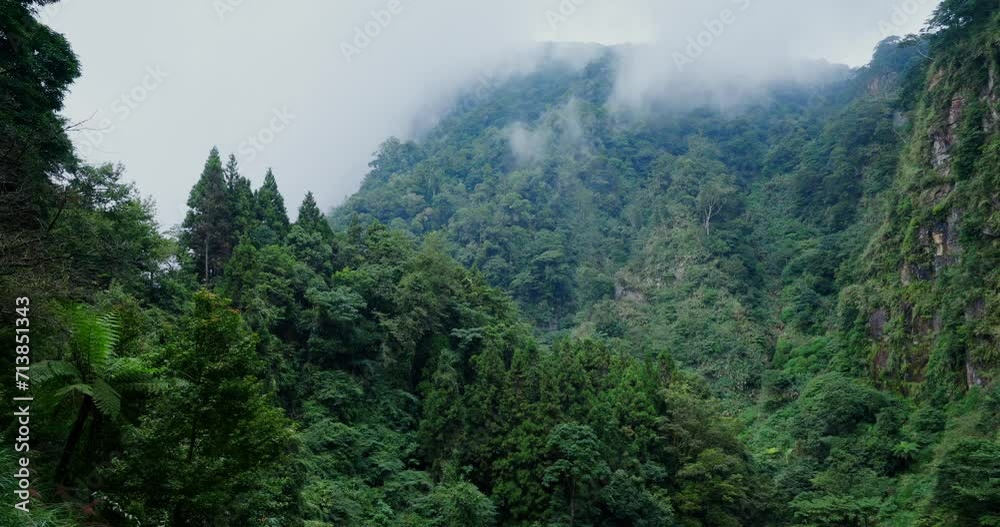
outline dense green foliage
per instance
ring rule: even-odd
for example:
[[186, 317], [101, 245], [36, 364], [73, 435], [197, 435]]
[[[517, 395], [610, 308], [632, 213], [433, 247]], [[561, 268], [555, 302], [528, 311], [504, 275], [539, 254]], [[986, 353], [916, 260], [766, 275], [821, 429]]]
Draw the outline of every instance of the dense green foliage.
[[[113, 166], [90, 167], [76, 159], [57, 110], [78, 68], [68, 44], [31, 16], [41, 2], [0, 0], [0, 232], [0, 301], [31, 295], [33, 411], [31, 514], [0, 507], [0, 525], [329, 526], [453, 527], [534, 526], [977, 526], [1000, 525], [1000, 390], [998, 383], [1000, 264], [1000, 7], [992, 0], [945, 0], [924, 35], [881, 42], [870, 65], [852, 72], [823, 66], [812, 83], [774, 83], [734, 108], [672, 103], [629, 116], [608, 107], [618, 55], [610, 48], [582, 69], [553, 62], [492, 87], [490, 93], [465, 100], [420, 141], [387, 140], [375, 155], [361, 190], [327, 220], [310, 192], [291, 221], [275, 174], [268, 170], [257, 190], [231, 157], [212, 149], [188, 200], [189, 212], [177, 235], [160, 235], [151, 207]], [[12, 474], [20, 454], [11, 451], [14, 420], [0, 418], [0, 470]], [[0, 337], [12, 342], [11, 313], [3, 309]], [[12, 480], [1, 478], [0, 493], [13, 496]]]

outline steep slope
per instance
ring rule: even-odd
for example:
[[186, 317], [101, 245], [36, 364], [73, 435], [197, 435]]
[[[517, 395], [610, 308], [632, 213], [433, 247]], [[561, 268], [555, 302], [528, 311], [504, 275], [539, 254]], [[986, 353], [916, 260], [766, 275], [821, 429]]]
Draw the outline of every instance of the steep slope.
[[[770, 309], [759, 245], [754, 244], [745, 198], [768, 164], [782, 163], [771, 144], [788, 145], [820, 130], [820, 118], [832, 110], [826, 94], [839, 97], [839, 88], [831, 85], [773, 84], [758, 101], [723, 112], [708, 106], [686, 111], [668, 105], [640, 120], [609, 111], [605, 104], [613, 86], [616, 55], [610, 51], [583, 69], [574, 69], [557, 63], [497, 87], [486, 101], [464, 105], [418, 144], [389, 140], [379, 151], [361, 191], [333, 214], [335, 226], [375, 220], [422, 235], [441, 230], [453, 244], [455, 257], [513, 295], [547, 336], [573, 332], [625, 339], [648, 354], [666, 349], [703, 364], [705, 372], [733, 394], [750, 393], [758, 385], [759, 365], [766, 361]], [[673, 346], [676, 341], [697, 342], [702, 348]], [[651, 328], [665, 328], [669, 335], [657, 335]], [[699, 324], [698, 319], [715, 319], [717, 323]]]
[[868, 317], [868, 333], [872, 338], [871, 359], [872, 373], [885, 384], [903, 389], [929, 392], [925, 395], [942, 398], [964, 389], [987, 385], [993, 377], [990, 371], [997, 363], [997, 295], [1000, 278], [996, 266], [1000, 254], [997, 239], [1000, 206], [997, 174], [1000, 139], [998, 132], [1000, 90], [997, 86], [998, 55], [995, 19], [936, 36], [936, 56], [926, 69], [925, 88], [911, 117], [910, 135], [902, 153], [899, 171], [879, 210], [884, 219], [861, 256], [851, 295], [850, 309]]
[[[754, 395], [774, 343], [783, 265], [803, 249], [790, 234], [767, 229], [799, 229], [795, 236], [813, 242], [821, 238], [827, 254], [843, 254], [837, 233], [853, 223], [864, 184], [861, 170], [880, 170], [884, 186], [895, 158], [876, 154], [897, 147], [889, 94], [867, 92], [870, 84], [892, 94], [918, 55], [918, 48], [900, 50], [887, 41], [875, 64], [846, 81], [835, 82], [840, 70], [830, 67], [819, 84], [772, 83], [746, 104], [723, 110], [716, 106], [684, 107], [676, 100], [640, 118], [610, 111], [605, 103], [612, 90], [617, 55], [612, 50], [580, 71], [556, 64], [503, 85], [478, 106], [462, 106], [419, 144], [390, 140], [380, 150], [361, 191], [334, 213], [334, 223], [377, 220], [420, 234], [442, 230], [453, 243], [458, 259], [513, 295], [547, 335], [572, 332], [624, 339], [644, 354], [667, 350], [711, 379], [723, 393], [740, 398]], [[830, 295], [836, 290], [828, 282], [800, 295]], [[819, 276], [830, 283], [837, 261], [827, 259]], [[776, 196], [767, 185], [785, 177], [788, 192]]]
[[765, 96], [736, 108], [667, 106], [637, 118], [609, 110], [616, 56], [610, 51], [581, 70], [555, 64], [496, 87], [487, 99], [464, 104], [418, 143], [387, 142], [379, 151], [361, 191], [332, 215], [335, 226], [377, 220], [421, 235], [442, 231], [457, 259], [512, 295], [535, 322], [543, 341], [569, 334], [600, 336], [644, 356], [672, 355], [684, 366], [700, 373], [746, 425], [744, 439], [775, 480], [782, 502], [791, 504], [778, 522], [799, 525], [990, 525], [998, 519], [997, 403], [999, 254], [998, 42], [1000, 8], [994, 1], [944, 1], [925, 36], [883, 41], [870, 64], [840, 82], [768, 85]]
[[[883, 117], [851, 129], [856, 133], [871, 129], [885, 136], [867, 155], [874, 162], [858, 172], [858, 219], [822, 238], [840, 244], [834, 251], [825, 243], [790, 260], [785, 269], [784, 322], [760, 401], [761, 418], [751, 428], [747, 438], [774, 472], [796, 519], [807, 524], [855, 524], [866, 520], [883, 525], [989, 525], [997, 520], [997, 385], [996, 295], [998, 290], [997, 201], [996, 115], [997, 11], [990, 2], [944, 2], [926, 39], [929, 56], [905, 78], [883, 73], [861, 77], [869, 87], [854, 106], [874, 103], [885, 93], [886, 78], [901, 80]], [[845, 184], [815, 186], [808, 203], [823, 200]], [[799, 180], [817, 173], [807, 155], [796, 172]], [[864, 150], [849, 157], [865, 159]]]

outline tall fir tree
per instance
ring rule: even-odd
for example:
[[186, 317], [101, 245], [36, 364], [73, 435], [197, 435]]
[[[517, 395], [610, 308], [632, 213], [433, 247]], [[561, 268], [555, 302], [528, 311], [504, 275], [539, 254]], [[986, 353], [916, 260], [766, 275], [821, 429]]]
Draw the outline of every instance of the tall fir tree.
[[234, 216], [234, 227], [237, 238], [247, 235], [252, 232], [257, 221], [255, 211], [255, 200], [251, 182], [240, 174], [238, 164], [235, 156], [231, 154], [224, 170], [226, 183]]
[[272, 170], [268, 169], [263, 184], [257, 191], [255, 196], [256, 200], [257, 217], [261, 224], [258, 228], [255, 238], [263, 245], [278, 243], [287, 235], [290, 225], [284, 200], [279, 190]]
[[333, 232], [326, 218], [322, 213], [319, 208], [312, 192], [308, 192], [299, 208], [296, 224], [302, 228], [307, 232], [321, 234], [325, 240], [332, 238]]
[[193, 264], [200, 279], [207, 282], [220, 275], [234, 245], [234, 216], [224, 170], [218, 149], [213, 147], [205, 164], [201, 177], [191, 191], [188, 201], [189, 210], [183, 224], [182, 243], [194, 256]]

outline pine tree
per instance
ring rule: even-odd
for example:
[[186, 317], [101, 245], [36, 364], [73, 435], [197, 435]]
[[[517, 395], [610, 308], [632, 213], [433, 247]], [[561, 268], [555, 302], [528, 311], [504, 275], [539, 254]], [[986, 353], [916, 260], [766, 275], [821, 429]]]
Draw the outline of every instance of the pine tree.
[[202, 175], [192, 190], [188, 202], [189, 210], [183, 224], [182, 244], [194, 255], [194, 262], [199, 278], [205, 282], [220, 275], [234, 245], [234, 216], [223, 167], [217, 147], [213, 147], [206, 162]]
[[259, 242], [264, 245], [277, 243], [287, 235], [290, 225], [284, 200], [279, 190], [272, 170], [268, 169], [263, 183], [256, 193], [257, 217], [261, 224], [257, 237]]
[[327, 220], [320, 210], [312, 192], [308, 192], [305, 197], [299, 209], [296, 225], [300, 226], [307, 232], [321, 234], [326, 239], [332, 238], [333, 233]]
[[224, 170], [227, 189], [229, 194], [231, 207], [234, 215], [234, 229], [237, 237], [250, 234], [256, 223], [254, 194], [249, 179], [241, 176], [235, 156], [231, 154]]

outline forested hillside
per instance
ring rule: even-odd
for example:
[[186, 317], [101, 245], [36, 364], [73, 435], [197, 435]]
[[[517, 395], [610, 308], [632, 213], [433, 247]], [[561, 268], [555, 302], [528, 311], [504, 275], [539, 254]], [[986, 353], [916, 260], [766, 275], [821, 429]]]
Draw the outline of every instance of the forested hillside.
[[[1000, 245], [1000, 7], [995, 0], [944, 0], [924, 34], [880, 42], [870, 65], [856, 70], [805, 63], [800, 81], [769, 82], [731, 97], [667, 98], [633, 112], [610, 105], [623, 49], [605, 48], [583, 67], [554, 58], [460, 101], [435, 127], [413, 141], [388, 140], [378, 149], [360, 191], [326, 217], [310, 193], [291, 215], [279, 188], [282, 168], [244, 175], [234, 156], [210, 149], [179, 230], [162, 235], [151, 201], [124, 180], [124, 166], [91, 166], [76, 156], [59, 111], [80, 66], [68, 43], [32, 15], [45, 1], [0, 0], [0, 331], [5, 365], [31, 363], [31, 450], [17, 449], [20, 422], [8, 411], [0, 421], [0, 472], [13, 474], [30, 458], [31, 487], [19, 498], [19, 479], [0, 478], [0, 525], [381, 527], [598, 526], [977, 527], [1000, 525]], [[25, 395], [4, 381], [2, 399]]]

